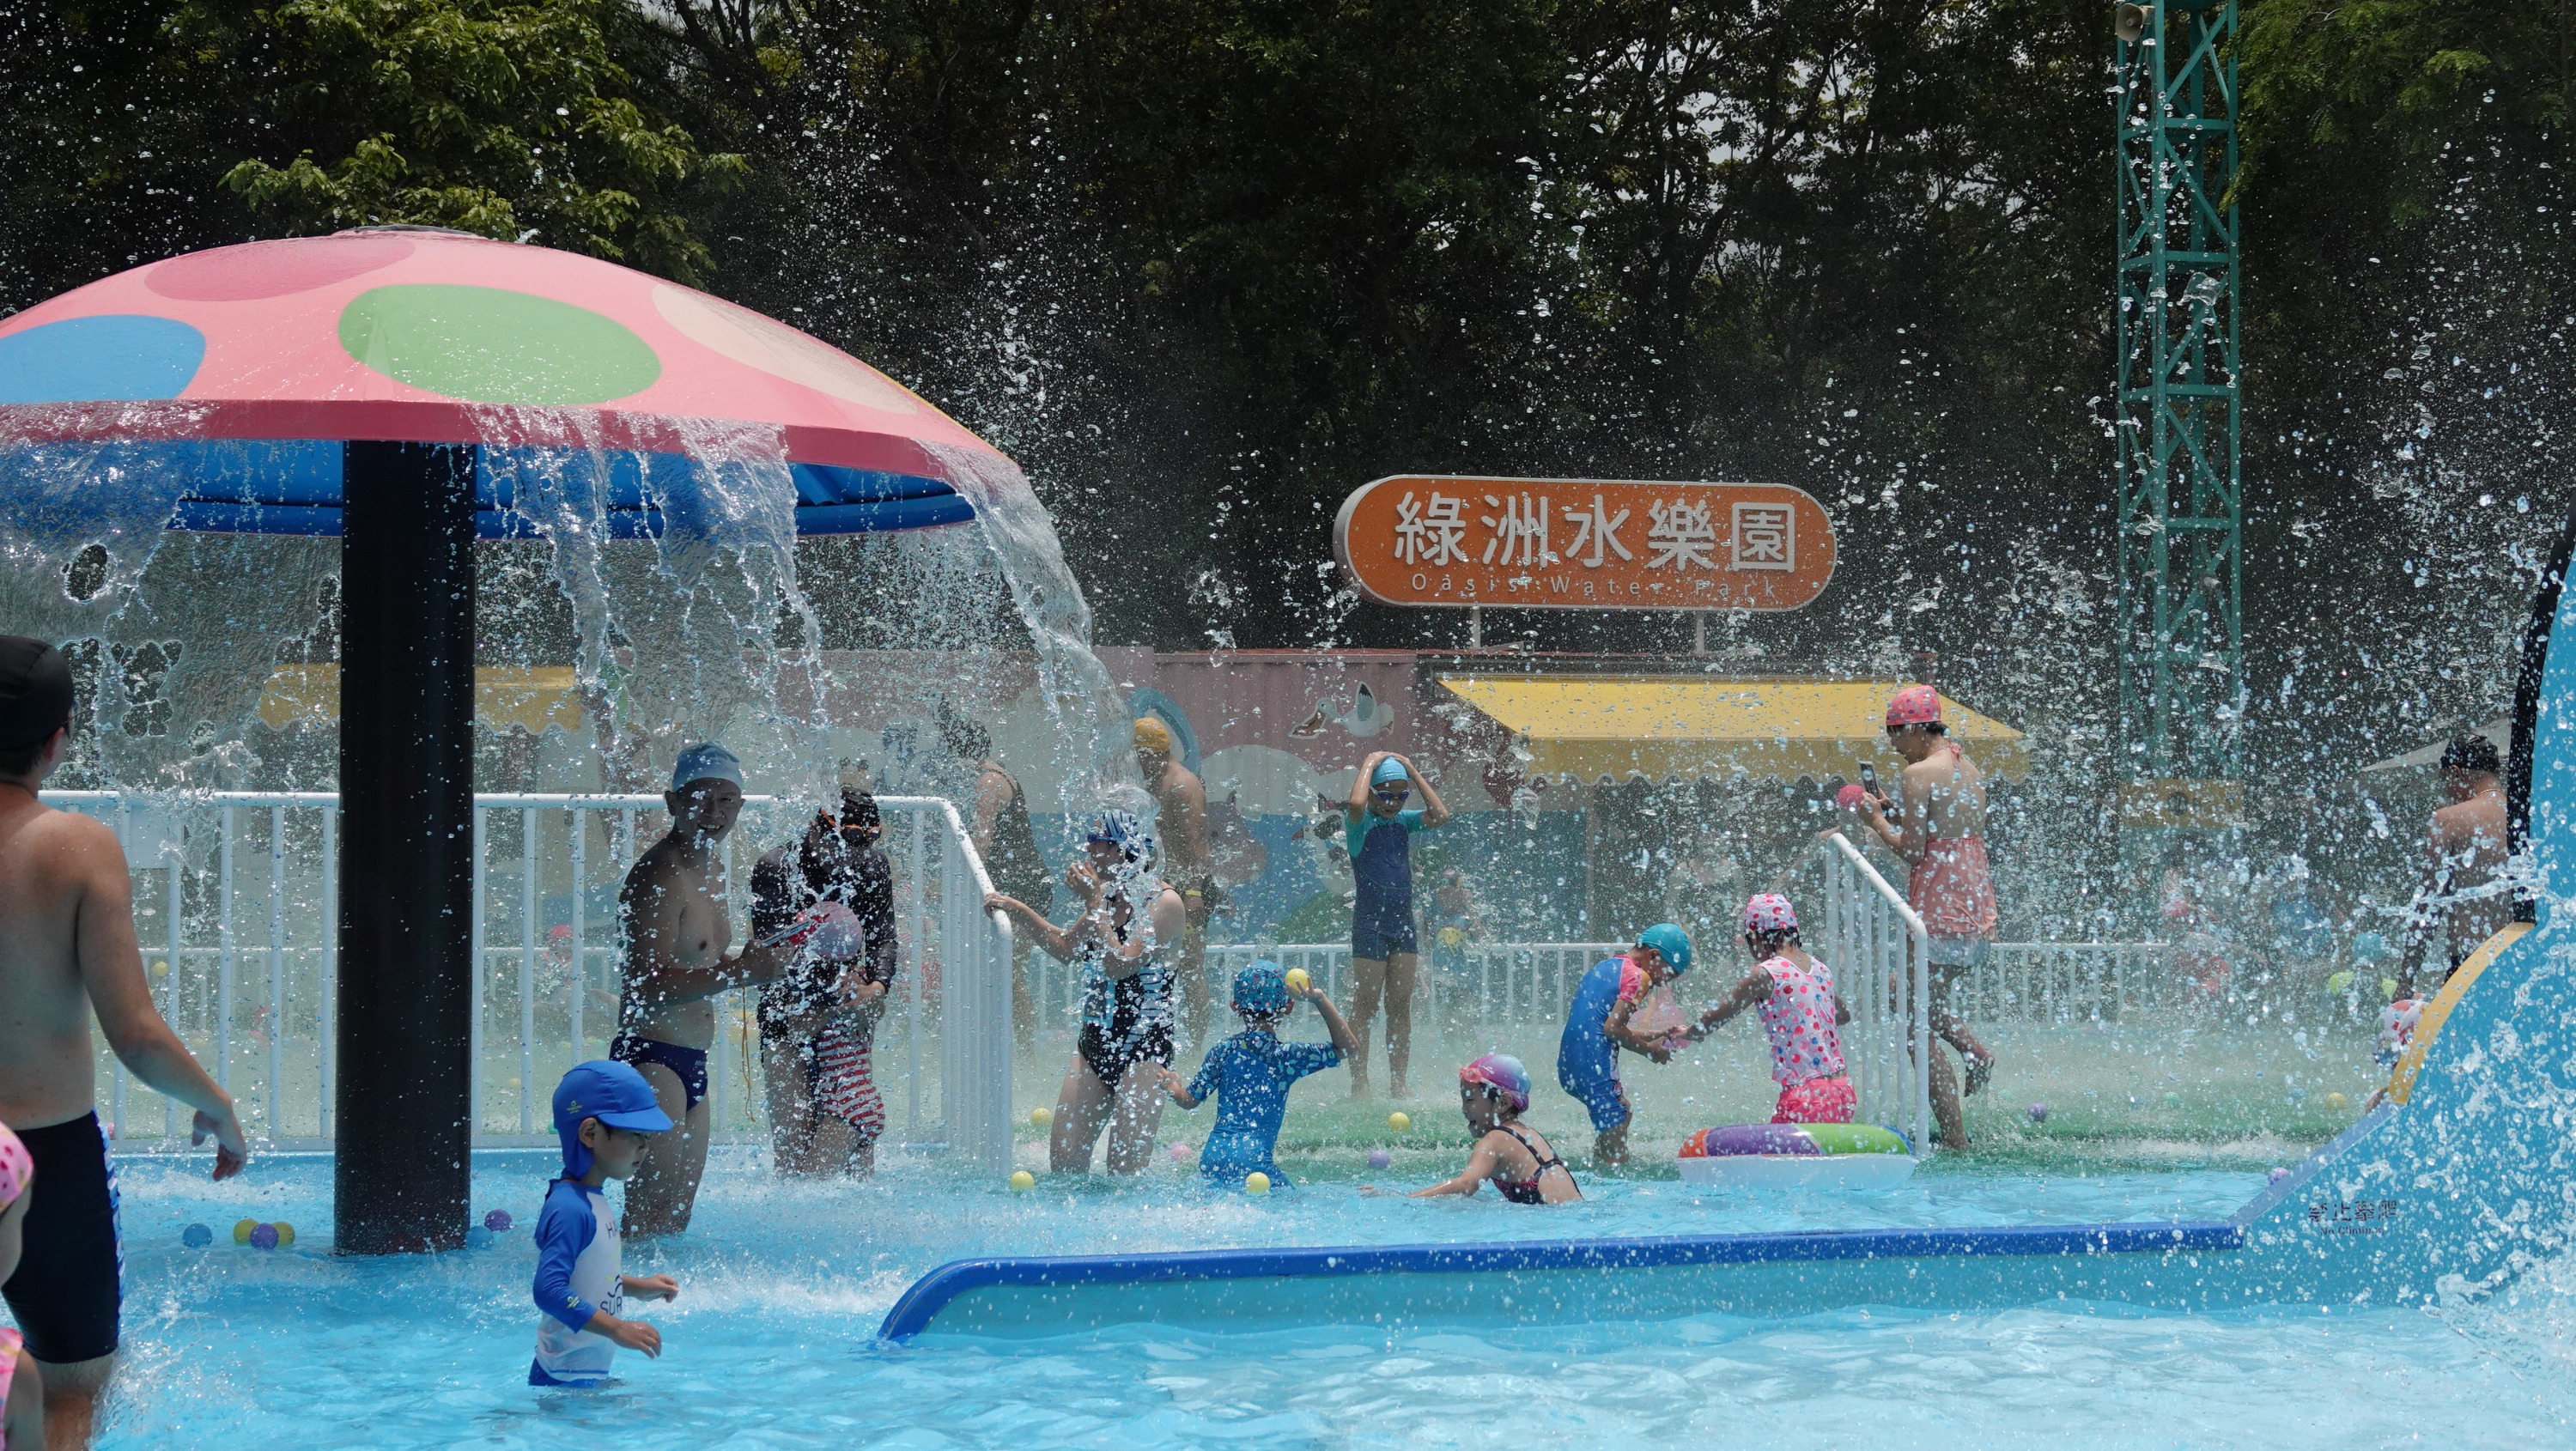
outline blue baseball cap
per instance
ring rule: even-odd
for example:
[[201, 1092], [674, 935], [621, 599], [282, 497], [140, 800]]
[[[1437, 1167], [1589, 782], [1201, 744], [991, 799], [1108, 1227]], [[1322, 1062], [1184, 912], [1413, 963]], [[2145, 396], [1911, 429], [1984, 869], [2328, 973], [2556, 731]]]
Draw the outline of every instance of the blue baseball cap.
[[1251, 963], [1235, 976], [1231, 1002], [1238, 1012], [1248, 1015], [1264, 1015], [1286, 1011], [1291, 1005], [1282, 968], [1275, 962], [1264, 960]]
[[1692, 960], [1693, 950], [1689, 937], [1678, 925], [1668, 922], [1652, 925], [1638, 934], [1635, 945], [1655, 950], [1676, 975], [1687, 972]]
[[579, 1139], [580, 1123], [593, 1117], [610, 1127], [650, 1133], [667, 1132], [675, 1126], [671, 1118], [660, 1108], [651, 1086], [631, 1064], [612, 1060], [595, 1060], [577, 1065], [566, 1073], [555, 1091], [552, 1102], [553, 1119], [562, 1143], [567, 1177], [578, 1178], [588, 1172], [592, 1153]]
[[1402, 761], [1391, 756], [1380, 761], [1371, 774], [1371, 787], [1392, 783], [1410, 782], [1409, 772]]
[[726, 780], [741, 788], [744, 780], [740, 762], [733, 752], [717, 742], [702, 742], [685, 748], [678, 756], [671, 778], [671, 790], [680, 791], [696, 781], [712, 779]]

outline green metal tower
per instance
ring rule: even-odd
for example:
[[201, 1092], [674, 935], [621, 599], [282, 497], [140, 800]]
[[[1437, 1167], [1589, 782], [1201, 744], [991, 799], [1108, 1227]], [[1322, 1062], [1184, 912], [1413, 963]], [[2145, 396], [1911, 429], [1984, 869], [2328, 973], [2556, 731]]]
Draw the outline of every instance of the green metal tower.
[[2242, 494], [2240, 482], [2239, 226], [2229, 193], [2238, 169], [2236, 0], [2145, 0], [2116, 6], [2119, 237], [2116, 389], [2120, 681], [2131, 794], [2124, 802], [2123, 824], [2144, 828], [2223, 828], [2234, 824], [2239, 803], [2237, 738], [2242, 717]]

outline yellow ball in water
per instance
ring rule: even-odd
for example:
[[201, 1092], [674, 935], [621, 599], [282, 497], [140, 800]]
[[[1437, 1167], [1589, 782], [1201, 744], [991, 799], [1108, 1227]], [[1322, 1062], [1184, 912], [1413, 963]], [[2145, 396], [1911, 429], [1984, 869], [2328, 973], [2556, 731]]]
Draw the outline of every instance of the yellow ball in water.
[[290, 1222], [278, 1221], [272, 1225], [277, 1235], [278, 1248], [290, 1247], [295, 1241], [295, 1231]]
[[2346, 1107], [2348, 1101], [2345, 1095], [2339, 1092], [2332, 1092], [2327, 1095], [2326, 1104], [2331, 1109], [2340, 1110]]
[[1052, 1121], [1052, 1112], [1050, 1108], [1041, 1106], [1033, 1110], [1030, 1116], [1030, 1121], [1033, 1126], [1041, 1128], [1049, 1127]]
[[1389, 1115], [1388, 1123], [1391, 1130], [1399, 1133], [1408, 1131], [1410, 1126], [1409, 1115], [1400, 1110]]
[[250, 1241], [252, 1233], [257, 1226], [257, 1221], [246, 1218], [238, 1221], [233, 1228], [233, 1238], [236, 1244], [247, 1245]]
[[1249, 1174], [1245, 1181], [1245, 1192], [1252, 1194], [1265, 1194], [1271, 1189], [1271, 1182], [1266, 1173], [1256, 1171]]
[[1300, 968], [1289, 968], [1284, 975], [1284, 983], [1291, 992], [1303, 993], [1311, 987], [1311, 977], [1307, 970]]
[[1032, 1189], [1036, 1181], [1032, 1173], [1026, 1170], [1016, 1170], [1010, 1176], [1008, 1182], [1010, 1189], [1016, 1192]]

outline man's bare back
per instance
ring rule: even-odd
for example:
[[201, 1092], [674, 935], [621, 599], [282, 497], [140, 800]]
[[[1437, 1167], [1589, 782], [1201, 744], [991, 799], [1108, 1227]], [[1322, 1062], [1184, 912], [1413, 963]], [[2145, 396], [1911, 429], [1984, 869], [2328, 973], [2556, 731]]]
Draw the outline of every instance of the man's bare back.
[[2470, 896], [2492, 886], [2508, 855], [2507, 805], [2501, 784], [2489, 775], [2467, 799], [2435, 810], [2431, 818], [2427, 887], [2447, 904], [2442, 908], [2449, 965], [2456, 965], [2514, 918], [2515, 902], [2509, 892]]
[[150, 997], [132, 920], [128, 866], [114, 834], [100, 822], [43, 806], [36, 792], [61, 759], [70, 707], [69, 674], [58, 650], [26, 637], [0, 636], [0, 1120], [20, 1135], [34, 1164], [37, 1185], [20, 1225], [24, 1251], [5, 1287], [7, 1302], [43, 1375], [46, 1444], [76, 1450], [89, 1442], [94, 1404], [112, 1374], [120, 1338], [121, 1282], [107, 1147], [95, 1114], [93, 1017], [115, 1054], [142, 1084], [192, 1108], [192, 1142], [216, 1139], [215, 1179], [239, 1173], [248, 1153], [233, 1104], [162, 1019]]

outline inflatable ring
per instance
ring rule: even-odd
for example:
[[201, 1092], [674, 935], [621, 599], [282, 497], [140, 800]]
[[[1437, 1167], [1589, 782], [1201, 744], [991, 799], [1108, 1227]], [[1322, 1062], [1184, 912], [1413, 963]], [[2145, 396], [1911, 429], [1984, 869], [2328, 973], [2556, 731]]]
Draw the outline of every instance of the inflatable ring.
[[1906, 1136], [1888, 1128], [1863, 1124], [1748, 1124], [1711, 1127], [1691, 1134], [1679, 1149], [1678, 1168], [1685, 1183], [1752, 1188], [1807, 1188], [1876, 1189], [1897, 1186], [1908, 1179], [1917, 1164]]

